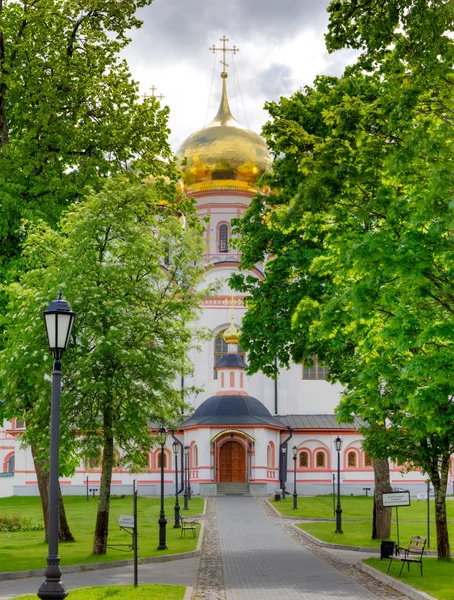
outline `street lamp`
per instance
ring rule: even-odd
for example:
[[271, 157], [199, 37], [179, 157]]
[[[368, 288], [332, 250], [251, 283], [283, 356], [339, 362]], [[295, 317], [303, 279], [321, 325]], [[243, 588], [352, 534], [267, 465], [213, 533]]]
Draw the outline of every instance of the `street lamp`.
[[282, 499], [285, 500], [286, 492], [286, 470], [287, 462], [286, 464], [287, 457], [286, 459], [287, 453], [287, 445], [285, 444], [281, 447], [282, 457], [282, 473], [281, 477], [282, 481]]
[[186, 445], [184, 447], [184, 457], [185, 463], [184, 467], [185, 475], [184, 498], [184, 510], [188, 510], [188, 498], [189, 492], [188, 488], [189, 466], [189, 455], [190, 447]]
[[178, 455], [180, 444], [175, 440], [172, 445], [173, 450], [174, 454], [175, 466], [175, 496], [174, 517], [175, 521], [174, 528], [180, 528], [180, 507], [179, 503], [178, 482]]
[[163, 427], [161, 427], [158, 432], [158, 440], [161, 446], [161, 492], [160, 515], [158, 520], [159, 526], [159, 544], [156, 550], [163, 550], [167, 549], [166, 540], [166, 527], [167, 521], [165, 516], [164, 503], [164, 460], [165, 456], [164, 449], [167, 437], [167, 430]]
[[292, 451], [293, 450], [294, 471], [294, 480], [293, 501], [293, 509], [297, 509], [298, 508], [297, 503], [298, 496], [297, 492], [296, 481], [296, 476], [297, 456], [297, 447], [293, 445]]
[[61, 580], [60, 558], [58, 554], [59, 516], [58, 486], [59, 472], [59, 450], [60, 410], [61, 379], [62, 375], [61, 366], [61, 358], [67, 347], [74, 322], [75, 314], [68, 303], [62, 299], [61, 289], [57, 300], [52, 301], [44, 313], [44, 317], [49, 347], [54, 357], [52, 376], [52, 388], [50, 426], [50, 460], [49, 483], [49, 517], [47, 566], [44, 574], [46, 579], [41, 585], [37, 594], [42, 600], [61, 600], [67, 597], [68, 592]]
[[342, 439], [338, 436], [334, 441], [335, 448], [337, 452], [338, 459], [337, 460], [337, 496], [336, 519], [336, 528], [335, 533], [339, 534], [343, 534], [342, 527], [342, 511], [340, 499], [340, 452], [342, 448]]

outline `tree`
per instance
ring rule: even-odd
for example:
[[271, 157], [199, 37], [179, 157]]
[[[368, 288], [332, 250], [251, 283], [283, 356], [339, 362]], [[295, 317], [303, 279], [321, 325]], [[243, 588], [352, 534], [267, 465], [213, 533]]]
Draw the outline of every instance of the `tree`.
[[172, 200], [176, 195], [176, 182], [131, 184], [122, 178], [107, 180], [101, 192], [92, 192], [85, 201], [72, 206], [61, 218], [58, 232], [43, 223], [29, 225], [24, 251], [28, 267], [17, 284], [10, 285], [7, 291], [10, 299], [2, 361], [2, 383], [9, 403], [17, 402], [17, 391], [28, 384], [33, 404], [28, 410], [26, 440], [37, 442], [43, 455], [48, 447], [48, 410], [49, 384], [43, 378], [49, 364], [40, 312], [61, 286], [66, 297], [77, 314], [74, 342], [66, 352], [63, 366], [66, 373], [62, 394], [62, 456], [66, 457], [61, 468], [69, 470], [86, 457], [100, 456], [102, 460], [101, 482], [93, 550], [96, 555], [106, 553], [112, 469], [116, 448], [122, 451], [122, 464], [132, 468], [140, 464], [153, 441], [148, 424], [150, 420], [166, 423], [182, 411], [181, 391], [173, 386], [177, 376], [189, 369], [183, 350], [196, 343], [198, 332], [186, 324], [194, 320], [201, 298], [208, 291], [195, 289], [204, 273], [199, 261], [203, 248], [201, 229], [193, 204], [188, 200]]
[[[329, 365], [331, 376], [346, 388], [339, 416], [348, 421], [356, 413], [367, 422], [365, 446], [375, 458], [408, 461], [430, 475], [436, 491], [438, 557], [449, 558], [445, 508], [446, 461], [452, 451], [452, 386], [449, 366], [453, 360], [452, 327], [452, 205], [452, 135], [446, 107], [452, 103], [450, 86], [434, 84], [430, 89], [414, 78], [396, 54], [388, 54], [387, 71], [367, 73], [354, 66], [340, 79], [321, 77], [302, 94], [267, 105], [274, 120], [263, 129], [276, 158], [270, 184], [278, 192], [268, 198], [256, 198], [238, 229], [245, 268], [268, 252], [264, 281], [236, 278], [232, 283], [250, 295], [241, 344], [248, 350], [251, 369], [264, 368], [272, 372], [270, 357], [277, 353], [282, 363], [315, 354]], [[253, 322], [260, 313], [265, 318], [268, 341], [261, 338]]]
[[20, 266], [20, 223], [23, 218], [36, 221], [40, 217], [55, 227], [63, 207], [83, 197], [86, 185], [100, 190], [103, 178], [117, 172], [138, 169], [145, 175], [163, 173], [166, 169], [159, 157], [171, 158], [172, 154], [167, 141], [167, 108], [160, 108], [158, 101], [152, 97], [139, 102], [138, 85], [131, 78], [127, 64], [120, 57], [120, 52], [129, 42], [128, 31], [141, 25], [135, 14], [137, 9], [152, 4], [149, 0], [0, 0], [0, 193], [2, 208], [0, 219], [0, 275], [13, 277]]

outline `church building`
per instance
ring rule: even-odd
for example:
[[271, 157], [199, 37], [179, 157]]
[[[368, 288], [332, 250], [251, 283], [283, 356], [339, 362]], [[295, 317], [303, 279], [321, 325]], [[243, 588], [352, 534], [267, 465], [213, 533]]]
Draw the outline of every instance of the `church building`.
[[[260, 373], [248, 377], [245, 371], [247, 357], [239, 345], [241, 322], [246, 309], [243, 296], [231, 290], [228, 283], [230, 275], [239, 269], [240, 256], [231, 243], [232, 219], [239, 217], [246, 211], [254, 195], [266, 192], [259, 188], [259, 179], [273, 164], [264, 140], [256, 133], [243, 126], [233, 117], [228, 101], [228, 74], [225, 69], [221, 74], [222, 95], [218, 112], [208, 125], [192, 134], [176, 152], [182, 166], [184, 193], [195, 200], [200, 219], [208, 218], [205, 233], [206, 248], [204, 256], [207, 282], [221, 280], [222, 284], [217, 294], [205, 299], [200, 324], [212, 332], [212, 338], [190, 356], [194, 366], [194, 374], [184, 382], [204, 391], [190, 399], [194, 413], [185, 417], [174, 435], [188, 449], [190, 483], [193, 494], [210, 495], [232, 492], [256, 495], [273, 494], [284, 485], [292, 494], [295, 475], [298, 494], [310, 495], [332, 493], [340, 459], [341, 493], [363, 494], [372, 492], [374, 479], [372, 459], [362, 450], [361, 437], [354, 425], [337, 424], [334, 410], [340, 399], [341, 388], [326, 381], [327, 369], [314, 358], [311, 365], [293, 364], [289, 370], [282, 369], [276, 381]], [[0, 496], [39, 494], [30, 452], [19, 448], [18, 436], [24, 425], [18, 418], [0, 429]], [[160, 449], [156, 448], [148, 457], [148, 469], [133, 476], [120, 467], [113, 469], [112, 493], [130, 493], [133, 479], [137, 480], [140, 494], [158, 494], [160, 478]], [[83, 464], [73, 477], [60, 480], [64, 494], [84, 494], [88, 488], [95, 490], [100, 481], [100, 466]], [[392, 485], [407, 488], [417, 485], [422, 491], [423, 475], [418, 472], [405, 473], [401, 466], [390, 464]], [[166, 494], [174, 493], [175, 474], [172, 447], [173, 437], [168, 436], [164, 462]], [[260, 278], [266, 277], [266, 266], [258, 264], [252, 274]], [[220, 49], [224, 55], [224, 69], [226, 53], [237, 51], [226, 47], [225, 35]], [[337, 437], [342, 439], [342, 448], [338, 454], [334, 442]]]

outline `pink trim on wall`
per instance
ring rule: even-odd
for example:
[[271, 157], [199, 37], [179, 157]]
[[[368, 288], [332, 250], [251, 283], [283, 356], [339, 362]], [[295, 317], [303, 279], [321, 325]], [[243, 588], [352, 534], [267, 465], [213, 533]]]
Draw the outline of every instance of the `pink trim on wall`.
[[[344, 450], [344, 454], [343, 458], [344, 464], [344, 471], [354, 471], [358, 469], [360, 464], [360, 450], [354, 447], [349, 447]], [[353, 452], [356, 456], [356, 466], [352, 467], [351, 468], [348, 464], [348, 454]]]
[[5, 456], [3, 462], [3, 473], [9, 472], [8, 471], [8, 462], [11, 457], [15, 455], [15, 453], [16, 452], [12, 451]]
[[[318, 471], [327, 471], [331, 470], [330, 465], [330, 454], [326, 448], [324, 447], [318, 447], [313, 450], [313, 463], [314, 467], [313, 468]], [[320, 452], [324, 452], [325, 454], [325, 467], [316, 467], [316, 463], [317, 453]]]

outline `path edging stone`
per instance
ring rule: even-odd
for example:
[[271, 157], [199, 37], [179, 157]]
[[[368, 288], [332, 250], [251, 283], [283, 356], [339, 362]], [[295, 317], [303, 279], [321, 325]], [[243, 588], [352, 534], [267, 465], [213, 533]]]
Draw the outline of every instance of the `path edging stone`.
[[381, 549], [377, 548], [372, 548], [356, 546], [345, 545], [339, 544], [335, 544], [322, 541], [301, 529], [297, 525], [293, 524], [292, 527], [301, 535], [315, 544], [321, 547], [325, 548], [343, 550], [348, 550], [358, 552], [366, 552], [379, 554]]
[[192, 599], [194, 595], [194, 590], [192, 587], [188, 586], [187, 585], [185, 592], [184, 597], [183, 595], [183, 600], [192, 600]]
[[368, 574], [380, 582], [397, 591], [404, 594], [413, 600], [436, 600], [435, 598], [426, 593], [388, 575], [364, 563], [360, 562], [355, 566], [360, 570]]
[[[182, 553], [140, 558], [138, 562], [139, 565], [153, 563], [168, 562], [183, 559], [187, 559], [200, 556], [204, 532], [204, 523], [201, 521], [200, 526], [199, 537], [197, 543], [196, 550]], [[67, 573], [73, 573], [122, 567], [131, 566], [135, 563], [131, 558], [127, 560], [122, 560], [107, 562], [80, 564], [81, 565], [62, 566], [61, 569], [62, 574]], [[44, 576], [45, 569], [30, 570], [0, 573], [0, 581]]]

